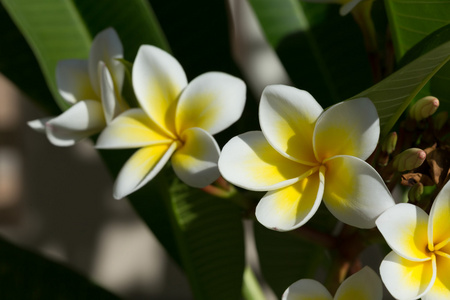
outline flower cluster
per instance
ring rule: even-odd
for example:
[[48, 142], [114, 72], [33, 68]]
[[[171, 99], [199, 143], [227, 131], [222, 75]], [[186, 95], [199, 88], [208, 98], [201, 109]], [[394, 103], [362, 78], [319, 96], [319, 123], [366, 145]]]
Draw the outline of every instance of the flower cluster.
[[[393, 251], [386, 256], [380, 267], [381, 279], [391, 294], [400, 299], [450, 299], [450, 191], [448, 159], [448, 147], [440, 142], [443, 135], [438, 134], [448, 121], [438, 119], [432, 127], [438, 140], [427, 141], [426, 134], [420, 137], [426, 148], [397, 147], [397, 134], [393, 133], [384, 140], [375, 159], [373, 154], [379, 143], [380, 127], [377, 110], [369, 98], [353, 99], [338, 103], [324, 110], [308, 92], [284, 85], [270, 85], [262, 92], [259, 108], [260, 131], [250, 131], [232, 138], [221, 150], [213, 135], [224, 130], [239, 119], [243, 111], [246, 97], [246, 84], [240, 79], [222, 72], [210, 72], [200, 75], [189, 82], [180, 63], [167, 52], [150, 45], [141, 46], [132, 65], [131, 83], [139, 106], [133, 108], [122, 95], [125, 74], [122, 45], [114, 29], [105, 29], [94, 38], [88, 60], [64, 60], [57, 65], [56, 76], [59, 92], [69, 108], [59, 116], [31, 121], [31, 127], [46, 134], [51, 143], [58, 146], [69, 146], [84, 138], [97, 134], [97, 149], [137, 149], [121, 169], [114, 186], [113, 197], [120, 199], [138, 190], [152, 180], [169, 161], [176, 175], [187, 185], [203, 189], [222, 176], [231, 183], [243, 189], [266, 192], [255, 208], [255, 218], [267, 228], [279, 231], [292, 231], [306, 224], [314, 215], [323, 201], [328, 210], [342, 223], [362, 229], [377, 228]], [[382, 286], [379, 277], [372, 269], [365, 267], [345, 280], [337, 290], [334, 299], [382, 299]], [[402, 173], [408, 185], [412, 185], [410, 202], [419, 202], [427, 178], [440, 189], [429, 214], [414, 204], [395, 204], [386, 183]], [[302, 279], [289, 286], [282, 299], [333, 299], [328, 290], [320, 283], [311, 279]], [[403, 127], [416, 126], [432, 130], [422, 124], [438, 109], [439, 101], [432, 96], [420, 100], [413, 106]], [[361, 1], [339, 1], [348, 11]]]

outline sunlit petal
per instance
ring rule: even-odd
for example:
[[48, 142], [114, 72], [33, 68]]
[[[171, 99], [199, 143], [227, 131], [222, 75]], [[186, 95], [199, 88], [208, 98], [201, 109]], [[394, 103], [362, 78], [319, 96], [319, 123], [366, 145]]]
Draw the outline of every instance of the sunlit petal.
[[106, 66], [103, 62], [99, 62], [99, 67], [100, 78], [101, 98], [106, 121], [109, 123], [117, 116], [128, 108], [128, 105], [123, 101], [119, 91], [115, 85], [112, 78], [111, 74]]
[[111, 122], [102, 132], [97, 140], [96, 147], [100, 149], [112, 149], [135, 148], [152, 145], [173, 143], [173, 140], [164, 133], [147, 115], [142, 109], [130, 109], [120, 115]]
[[99, 94], [97, 95], [92, 88], [89, 77], [88, 68], [88, 63], [86, 60], [72, 59], [70, 60], [65, 60], [59, 61], [56, 67], [56, 82], [59, 92], [62, 97], [68, 104], [72, 105], [79, 101], [90, 99], [100, 99]]
[[374, 105], [368, 98], [361, 98], [352, 100], [341, 102], [329, 108], [321, 115], [317, 121], [314, 132], [314, 149], [317, 159], [321, 161], [336, 155], [349, 155], [358, 157], [363, 160], [367, 159], [374, 150], [378, 142], [380, 130], [378, 114]]
[[216, 72], [209, 72], [201, 75], [191, 81], [182, 93], [179, 100], [176, 112], [176, 120], [177, 132], [180, 133], [189, 128], [196, 127], [202, 128], [212, 134], [219, 132], [228, 127], [240, 118], [244, 108], [246, 95], [246, 87], [244, 82], [238, 78], [224, 73]]
[[312, 140], [315, 122], [323, 110], [317, 102], [308, 92], [287, 86], [279, 85], [273, 85], [265, 88], [262, 94], [259, 111], [260, 126], [269, 143], [281, 154], [305, 164], [316, 163], [312, 145]]
[[437, 275], [436, 279], [433, 285], [429, 291], [421, 298], [424, 300], [446, 300], [450, 299], [450, 259], [442, 257], [438, 255], [436, 257]]
[[429, 260], [432, 256], [428, 251], [428, 239], [427, 235], [428, 221], [428, 215], [421, 209], [414, 205], [403, 203], [394, 206], [383, 213], [376, 221], [376, 225], [390, 247], [398, 254], [410, 260], [417, 261]]
[[334, 157], [326, 162], [324, 201], [327, 207], [334, 216], [341, 221], [350, 225], [361, 228], [370, 228], [375, 227], [375, 219], [383, 212], [395, 204], [388, 190], [379, 174], [368, 164], [364, 161], [355, 157], [342, 155]]
[[435, 259], [422, 262], [411, 261], [404, 258], [392, 251], [385, 257], [380, 266], [380, 273], [382, 281], [390, 293], [397, 299], [417, 299], [424, 295], [431, 287], [434, 284], [436, 276], [436, 263]]
[[210, 184], [219, 178], [220, 175], [217, 164], [219, 157], [220, 150], [214, 138], [207, 132], [200, 128], [191, 128], [187, 130], [180, 136], [184, 143], [174, 154], [171, 160], [173, 169], [179, 178], [185, 183], [193, 187], [202, 188]]
[[45, 124], [50, 120], [54, 118], [55, 117], [46, 117], [44, 118], [38, 119], [30, 121], [27, 122], [27, 125], [34, 130], [41, 133], [45, 133], [46, 129]]
[[47, 136], [51, 143], [57, 146], [70, 146], [82, 139], [101, 131], [106, 125], [101, 104], [100, 102], [93, 100], [85, 100], [77, 103], [57, 117], [52, 119], [46, 123], [46, 130]]
[[219, 160], [219, 169], [221, 173], [227, 180], [236, 185], [247, 189], [259, 191], [264, 191], [282, 188], [292, 184], [297, 181], [299, 176], [307, 172], [312, 167], [301, 165], [282, 156], [270, 146], [261, 131], [251, 131], [233, 138], [223, 147]]
[[176, 148], [176, 143], [170, 144], [163, 144], [148, 146], [140, 149], [135, 152], [125, 164], [118, 175], [118, 176], [114, 185], [114, 198], [119, 199], [123, 198], [142, 187], [155, 177], [168, 161]]
[[142, 45], [139, 50], [133, 66], [132, 75], [133, 85], [136, 96], [141, 106], [146, 112], [157, 124], [170, 133], [175, 133], [175, 113], [178, 97], [187, 84], [187, 79], [183, 69], [176, 59], [166, 52], [156, 47], [148, 45]]
[[121, 91], [124, 77], [124, 65], [115, 59], [123, 58], [123, 48], [119, 37], [113, 28], [107, 28], [97, 34], [93, 40], [89, 56], [89, 74], [92, 86], [95, 92], [100, 96], [100, 79], [98, 67], [100, 61], [106, 64], [111, 73], [113, 80], [117, 86], [118, 90]]
[[284, 292], [282, 296], [282, 300], [332, 300], [333, 298], [326, 288], [320, 283], [315, 280], [309, 279], [302, 279], [297, 281], [288, 287], [288, 289]]
[[444, 186], [435, 199], [430, 212], [429, 234], [430, 242], [435, 245], [445, 243], [445, 241], [450, 242], [450, 180]]
[[337, 300], [347, 300], [351, 299], [366, 300], [382, 300], [383, 296], [383, 290], [382, 283], [378, 275], [370, 268], [366, 266], [362, 269], [356, 273], [346, 279], [340, 286], [336, 292], [334, 299]]
[[256, 208], [255, 216], [260, 223], [268, 228], [279, 231], [286, 231], [295, 229], [306, 223], [315, 213], [319, 207], [322, 199], [324, 182], [322, 174], [318, 172], [294, 184], [278, 190], [270, 191], [261, 199]]

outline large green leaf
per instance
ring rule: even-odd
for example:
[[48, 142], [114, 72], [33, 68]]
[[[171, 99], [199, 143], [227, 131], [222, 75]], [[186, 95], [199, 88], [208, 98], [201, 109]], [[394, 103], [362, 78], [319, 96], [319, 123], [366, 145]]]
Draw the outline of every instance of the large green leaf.
[[173, 211], [173, 221], [183, 266], [190, 282], [195, 299], [241, 299], [242, 285], [245, 263], [244, 236], [240, 210], [230, 202], [224, 199], [216, 198], [200, 190], [191, 188], [176, 181], [172, 184], [171, 191], [172, 199], [171, 203]]
[[81, 275], [64, 266], [44, 258], [36, 254], [18, 247], [0, 237], [0, 298], [3, 299], [119, 299], [118, 297], [96, 285]]
[[450, 42], [447, 42], [436, 48], [408, 64], [377, 84], [357, 95], [351, 98], [368, 97], [373, 101], [377, 109], [380, 118], [380, 122], [382, 129], [381, 136], [384, 137], [390, 130], [405, 110], [411, 101], [431, 78], [450, 60]]
[[295, 0], [250, 0], [250, 1], [268, 41], [276, 51], [293, 82], [297, 87], [308, 91], [325, 107], [349, 97], [369, 87], [371, 83], [371, 73], [361, 33], [351, 16], [341, 17], [338, 12], [339, 6], [314, 3], [307, 3]]

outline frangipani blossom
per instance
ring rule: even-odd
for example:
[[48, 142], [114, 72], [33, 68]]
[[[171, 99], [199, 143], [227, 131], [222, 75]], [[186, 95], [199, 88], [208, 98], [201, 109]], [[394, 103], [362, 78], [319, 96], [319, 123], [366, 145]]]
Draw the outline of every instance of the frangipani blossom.
[[393, 250], [383, 260], [380, 267], [381, 278], [391, 294], [398, 299], [416, 299], [421, 298], [425, 300], [439, 300], [450, 299], [450, 183], [447, 183], [440, 192], [433, 203], [429, 216], [420, 208], [411, 204], [399, 204], [387, 210], [376, 221], [377, 226], [389, 245]]
[[241, 115], [245, 104], [246, 86], [242, 80], [227, 74], [218, 72], [211, 72], [200, 75], [188, 84], [184, 70], [174, 57], [160, 49], [152, 46], [144, 45], [139, 50], [133, 66], [132, 75], [133, 87], [141, 108], [131, 109], [120, 115], [104, 129], [97, 142], [97, 148], [106, 149], [131, 148], [140, 148], [125, 164], [119, 174], [114, 187], [114, 197], [120, 199], [140, 188], [152, 179], [171, 158], [172, 167], [179, 178], [188, 185], [195, 187], [206, 187], [219, 177], [217, 165], [220, 150], [212, 135], [225, 129], [237, 120]]
[[370, 267], [365, 267], [346, 279], [340, 286], [336, 292], [334, 298], [324, 286], [316, 280], [308, 279], [302, 279], [294, 283], [283, 293], [282, 300], [364, 300], [381, 300], [383, 295], [382, 283], [377, 274]]
[[[363, 1], [367, 1], [368, 0], [302, 0], [308, 2], [327, 3], [334, 3], [341, 4], [341, 7], [339, 12], [341, 16], [345, 16], [346, 15], [356, 7], [359, 3]], [[374, 0], [370, 0], [368, 1], [373, 1]]]
[[29, 126], [38, 131], [46, 133], [50, 142], [57, 146], [70, 146], [82, 139], [99, 132], [116, 116], [128, 107], [120, 96], [124, 75], [124, 69], [122, 65], [117, 59], [123, 57], [123, 48], [115, 29], [109, 28], [101, 32], [94, 38], [90, 52], [89, 60], [73, 59], [60, 61], [56, 68], [56, 81], [59, 92], [63, 99], [71, 107], [58, 116], [30, 121]]
[[276, 230], [285, 231], [297, 228], [305, 223], [314, 215], [323, 199], [329, 210], [340, 220], [350, 225], [362, 228], [371, 228], [375, 226], [375, 219], [388, 208], [395, 204], [379, 174], [365, 161], [375, 149], [379, 135], [379, 120], [375, 107], [369, 99], [364, 98], [341, 102], [324, 111], [308, 92], [281, 85], [269, 86], [263, 91], [259, 109], [261, 131], [248, 132], [233, 138], [224, 146], [219, 161], [219, 168], [225, 179], [242, 188], [257, 191], [268, 191], [256, 207], [256, 217], [264, 226]]

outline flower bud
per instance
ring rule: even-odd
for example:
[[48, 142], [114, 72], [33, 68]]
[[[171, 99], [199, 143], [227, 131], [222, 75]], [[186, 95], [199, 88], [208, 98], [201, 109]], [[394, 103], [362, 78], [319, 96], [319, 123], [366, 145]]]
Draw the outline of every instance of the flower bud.
[[435, 97], [431, 96], [427, 96], [418, 100], [418, 101], [411, 106], [409, 113], [410, 118], [416, 120], [416, 121], [420, 121], [432, 115], [436, 111], [439, 106], [439, 100]]
[[419, 182], [417, 183], [411, 187], [408, 193], [409, 202], [416, 203], [418, 203], [420, 200], [421, 195], [423, 194], [424, 188], [423, 184]]
[[417, 148], [410, 148], [397, 155], [394, 159], [393, 163], [393, 167], [399, 171], [400, 172], [417, 168], [425, 161], [426, 157], [426, 152], [421, 149]]
[[391, 132], [387, 137], [382, 144], [382, 151], [387, 153], [390, 154], [394, 151], [396, 146], [397, 140], [397, 133], [395, 132]]
[[447, 111], [443, 111], [441, 112], [435, 116], [434, 121], [434, 128], [438, 131], [445, 125], [448, 120], [448, 113]]

